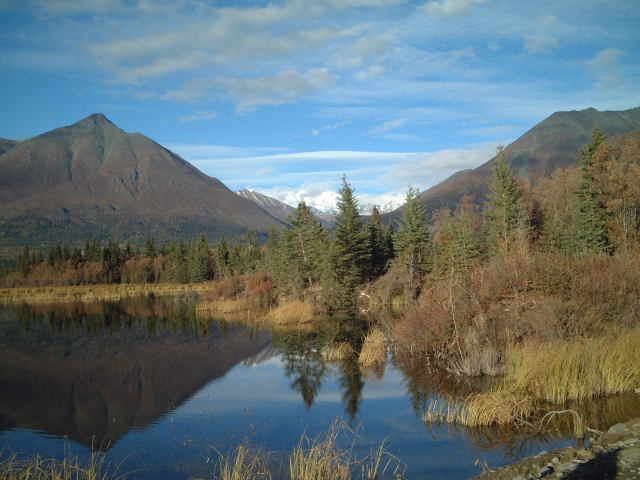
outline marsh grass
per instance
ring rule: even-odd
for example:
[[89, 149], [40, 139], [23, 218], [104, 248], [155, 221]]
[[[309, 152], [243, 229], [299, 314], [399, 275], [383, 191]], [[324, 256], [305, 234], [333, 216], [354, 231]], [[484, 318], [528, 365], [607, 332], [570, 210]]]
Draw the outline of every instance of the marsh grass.
[[218, 480], [269, 480], [272, 478], [268, 468], [268, 462], [269, 454], [259, 450], [255, 451], [250, 449], [245, 445], [240, 445], [225, 455], [221, 455], [216, 464], [214, 478]]
[[205, 292], [211, 288], [210, 284], [203, 283], [201, 284], [128, 284], [57, 287], [11, 288], [0, 289], [0, 302], [8, 303], [19, 302], [41, 303], [46, 302], [114, 300], [151, 294], [160, 295], [180, 295]]
[[222, 299], [218, 300], [200, 301], [196, 306], [196, 312], [209, 312], [232, 313], [245, 311], [253, 307], [253, 303], [249, 300], [239, 299]]
[[267, 323], [279, 325], [296, 324], [309, 323], [317, 320], [318, 318], [316, 308], [313, 304], [302, 302], [286, 302], [270, 310], [264, 318]]
[[524, 425], [536, 421], [541, 428], [548, 428], [561, 414], [569, 417], [573, 422], [575, 435], [581, 437], [586, 429], [576, 411], [554, 407], [572, 401], [584, 401], [593, 397], [624, 393], [635, 390], [640, 384], [640, 331], [634, 331], [614, 337], [591, 338], [572, 342], [561, 342], [532, 343], [511, 348], [507, 354], [507, 371], [505, 377], [489, 392], [472, 394], [463, 399], [450, 397], [437, 397], [431, 401], [423, 417], [425, 423], [438, 422], [454, 423], [470, 427], [493, 425]]
[[16, 454], [12, 454], [4, 460], [0, 461], [0, 480], [104, 480], [125, 477], [115, 477], [107, 473], [107, 469], [104, 463], [104, 456], [94, 453], [88, 461], [82, 462], [76, 457], [67, 454], [63, 460], [46, 459], [38, 455], [21, 460]]
[[297, 447], [295, 447], [289, 461], [291, 480], [351, 480], [352, 474], [353, 443], [349, 448], [340, 447], [339, 438], [344, 432], [346, 427], [342, 423], [334, 422], [327, 432], [320, 433], [311, 439], [305, 435], [302, 436]]
[[385, 333], [377, 326], [375, 326], [370, 329], [365, 338], [358, 360], [359, 364], [366, 367], [371, 367], [377, 365], [386, 363], [387, 354]]
[[355, 355], [355, 351], [352, 345], [348, 342], [337, 342], [329, 345], [324, 349], [323, 354], [325, 360], [329, 362], [336, 362], [343, 361], [349, 359]]

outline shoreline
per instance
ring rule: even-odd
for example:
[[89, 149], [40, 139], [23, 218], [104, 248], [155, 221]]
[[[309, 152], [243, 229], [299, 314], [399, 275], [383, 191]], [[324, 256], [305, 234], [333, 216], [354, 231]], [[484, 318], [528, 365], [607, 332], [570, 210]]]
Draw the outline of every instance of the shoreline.
[[63, 302], [74, 301], [119, 300], [123, 298], [133, 297], [151, 294], [162, 295], [178, 295], [208, 291], [212, 288], [213, 283], [199, 283], [197, 284], [125, 284], [103, 285], [66, 286], [44, 287], [16, 287], [0, 289], [0, 303], [13, 303], [28, 302], [33, 303], [59, 301]]
[[617, 480], [636, 479], [640, 478], [640, 417], [624, 423], [620, 423], [613, 426], [596, 440], [592, 440], [591, 445], [587, 448], [569, 447], [548, 452], [544, 451], [504, 467], [497, 468], [486, 471], [470, 480], [535, 480], [544, 478], [570, 480], [598, 480], [602, 479]]

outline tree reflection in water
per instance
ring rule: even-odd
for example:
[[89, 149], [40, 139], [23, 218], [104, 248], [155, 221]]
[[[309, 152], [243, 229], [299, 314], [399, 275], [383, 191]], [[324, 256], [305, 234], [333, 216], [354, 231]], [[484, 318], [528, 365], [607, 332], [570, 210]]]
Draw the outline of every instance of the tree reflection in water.
[[352, 424], [359, 411], [362, 398], [362, 391], [364, 384], [362, 371], [357, 361], [368, 326], [365, 320], [355, 317], [340, 318], [333, 316], [330, 320], [325, 322], [318, 328], [310, 332], [304, 331], [283, 331], [275, 332], [273, 338], [274, 345], [282, 349], [285, 373], [291, 380], [291, 388], [300, 394], [308, 410], [310, 409], [318, 395], [324, 379], [330, 372], [329, 366], [324, 354], [329, 345], [345, 342], [351, 346], [352, 354], [332, 363], [337, 363], [338, 379], [346, 414]]

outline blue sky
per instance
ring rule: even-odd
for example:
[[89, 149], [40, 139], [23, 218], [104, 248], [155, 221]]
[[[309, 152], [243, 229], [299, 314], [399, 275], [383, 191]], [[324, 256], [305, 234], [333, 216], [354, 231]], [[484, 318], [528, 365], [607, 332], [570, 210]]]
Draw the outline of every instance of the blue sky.
[[419, 0], [277, 0], [270, 2], [255, 0], [220, 1], [200, 0], [0, 0], [0, 138], [24, 139], [101, 112], [126, 132], [141, 132], [184, 157], [207, 174], [218, 178], [232, 189], [250, 188], [293, 204], [301, 196], [318, 206], [338, 189], [344, 172], [362, 203], [402, 200], [409, 184], [423, 191], [461, 169], [475, 167], [490, 159], [499, 143], [508, 144], [557, 110], [622, 110], [640, 106], [640, 2], [636, 0]]

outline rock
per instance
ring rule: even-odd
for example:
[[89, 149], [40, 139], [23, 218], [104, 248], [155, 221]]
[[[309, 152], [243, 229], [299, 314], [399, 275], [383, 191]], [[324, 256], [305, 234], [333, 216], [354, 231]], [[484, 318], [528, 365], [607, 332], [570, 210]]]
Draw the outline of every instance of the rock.
[[515, 480], [528, 480], [527, 477], [526, 477], [522, 475], [517, 475], [517, 476], [512, 479]]
[[621, 423], [620, 423], [611, 427], [608, 431], [608, 433], [620, 433], [625, 431], [627, 427], [625, 424]]
[[557, 465], [556, 470], [561, 472], [565, 472], [572, 471], [576, 469], [578, 465], [576, 463], [572, 462], [567, 462]]
[[543, 477], [548, 475], [552, 473], [554, 470], [553, 468], [549, 466], [546, 466], [539, 470], [539, 477]]
[[640, 440], [639, 438], [630, 438], [628, 439], [617, 443], [621, 446], [632, 445], [636, 443]]

